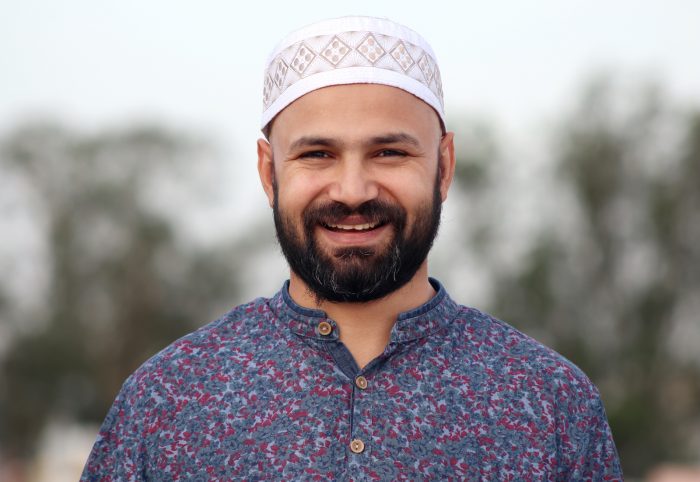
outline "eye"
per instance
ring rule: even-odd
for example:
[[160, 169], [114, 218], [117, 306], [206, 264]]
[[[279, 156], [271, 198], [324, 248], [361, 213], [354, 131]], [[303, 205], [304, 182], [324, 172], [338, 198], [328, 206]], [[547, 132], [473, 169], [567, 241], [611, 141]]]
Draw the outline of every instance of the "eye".
[[405, 152], [397, 150], [391, 149], [385, 149], [378, 152], [376, 156], [383, 157], [404, 157], [407, 155]]
[[324, 151], [309, 151], [303, 153], [299, 156], [300, 158], [321, 159], [329, 157], [328, 153]]

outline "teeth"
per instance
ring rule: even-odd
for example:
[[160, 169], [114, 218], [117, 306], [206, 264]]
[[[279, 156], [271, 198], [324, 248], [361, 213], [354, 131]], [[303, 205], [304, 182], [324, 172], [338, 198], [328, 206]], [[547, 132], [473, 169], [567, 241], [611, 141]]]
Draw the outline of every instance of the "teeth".
[[366, 223], [364, 224], [354, 225], [332, 224], [328, 224], [328, 227], [336, 229], [351, 231], [359, 231], [372, 229], [377, 226], [378, 223]]

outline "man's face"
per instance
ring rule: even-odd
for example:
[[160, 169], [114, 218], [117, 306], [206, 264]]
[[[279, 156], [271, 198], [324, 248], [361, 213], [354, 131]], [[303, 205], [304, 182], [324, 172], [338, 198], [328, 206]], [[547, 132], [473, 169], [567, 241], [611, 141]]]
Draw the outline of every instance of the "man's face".
[[264, 186], [272, 204], [278, 239], [293, 273], [301, 279], [318, 300], [362, 302], [383, 297], [409, 282], [424, 262], [438, 228], [441, 204], [445, 197], [452, 173], [453, 159], [451, 134], [442, 137], [437, 116], [428, 105], [402, 90], [387, 86], [362, 84], [329, 87], [312, 92], [295, 101], [276, 117], [271, 135], [271, 146], [263, 141], [259, 143], [259, 167]]

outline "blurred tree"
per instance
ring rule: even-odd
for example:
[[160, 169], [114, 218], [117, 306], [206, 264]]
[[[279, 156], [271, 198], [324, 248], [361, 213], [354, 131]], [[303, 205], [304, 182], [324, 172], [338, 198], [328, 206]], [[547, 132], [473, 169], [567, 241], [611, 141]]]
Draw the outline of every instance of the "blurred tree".
[[[530, 244], [517, 264], [498, 262], [499, 250], [489, 256], [494, 283], [490, 311], [558, 350], [581, 367], [601, 389], [626, 475], [639, 476], [658, 463], [698, 461], [698, 438], [700, 434], [700, 353], [697, 349], [700, 332], [700, 188], [700, 112], [675, 112], [654, 86], [620, 91], [609, 79], [592, 81], [573, 114], [560, 125], [552, 167], [552, 187], [545, 181], [536, 188], [544, 190], [536, 215], [545, 219], [531, 237], [517, 241]], [[457, 162], [468, 167], [457, 172], [459, 190], [474, 193], [472, 171], [486, 173], [486, 185], [494, 186], [502, 160], [477, 155]], [[471, 232], [489, 232], [486, 241], [477, 244], [475, 250], [502, 245], [496, 219], [508, 223], [510, 213], [488, 211], [493, 221], [481, 221], [488, 229], [469, 227]], [[487, 194], [492, 198], [507, 196], [502, 190]]]
[[18, 128], [3, 141], [0, 159], [3, 168], [25, 182], [32, 218], [39, 229], [43, 226], [49, 268], [48, 287], [35, 311], [39, 320], [16, 320], [17, 334], [0, 364], [0, 446], [11, 457], [29, 457], [38, 435], [48, 417], [100, 423], [123, 381], [136, 367], [161, 348], [210, 319], [236, 296], [236, 250], [231, 245], [202, 252], [178, 237], [174, 222], [183, 207], [172, 201], [168, 213], [154, 208], [152, 200], [166, 178], [182, 190], [188, 187], [207, 146], [179, 133], [146, 126], [88, 136], [71, 132], [55, 124], [32, 124]]

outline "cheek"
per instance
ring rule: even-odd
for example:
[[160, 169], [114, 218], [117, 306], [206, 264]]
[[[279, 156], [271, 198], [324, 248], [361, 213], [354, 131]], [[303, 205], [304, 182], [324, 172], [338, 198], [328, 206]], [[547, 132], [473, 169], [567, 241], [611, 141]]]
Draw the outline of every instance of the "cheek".
[[297, 218], [311, 204], [317, 196], [319, 191], [310, 180], [305, 181], [301, 179], [289, 179], [281, 181], [276, 187], [275, 192], [275, 199], [280, 210], [284, 212], [286, 216]]
[[[392, 193], [395, 202], [398, 202], [406, 211], [408, 225], [413, 225], [417, 222], [421, 222], [423, 217], [429, 216], [435, 202], [441, 202], [439, 184], [436, 184], [435, 174], [429, 177], [418, 179], [408, 179], [404, 178], [404, 182], [396, 185]], [[425, 181], [430, 178], [430, 183]]]
[[278, 192], [281, 198], [292, 203], [298, 203], [318, 197], [323, 191], [324, 187], [327, 183], [321, 174], [298, 172], [292, 172], [290, 173], [280, 173], [276, 178], [278, 182], [277, 187]]
[[[397, 176], [387, 188], [393, 197], [408, 209], [414, 208], [432, 199], [434, 188], [433, 176], [426, 175], [401, 176]], [[429, 178], [432, 182], [426, 182]]]

